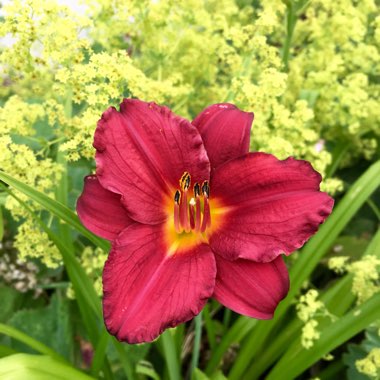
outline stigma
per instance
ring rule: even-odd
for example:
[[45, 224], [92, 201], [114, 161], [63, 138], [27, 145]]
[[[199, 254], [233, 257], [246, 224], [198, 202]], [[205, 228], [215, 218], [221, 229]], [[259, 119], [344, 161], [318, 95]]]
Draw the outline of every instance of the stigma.
[[188, 172], [184, 172], [179, 181], [180, 189], [176, 190], [174, 197], [174, 224], [175, 230], [178, 234], [191, 232], [203, 234], [211, 225], [211, 217], [209, 200], [210, 194], [210, 187], [208, 181], [204, 181], [201, 186], [198, 182], [194, 184], [192, 194], [190, 189], [191, 183], [191, 177]]

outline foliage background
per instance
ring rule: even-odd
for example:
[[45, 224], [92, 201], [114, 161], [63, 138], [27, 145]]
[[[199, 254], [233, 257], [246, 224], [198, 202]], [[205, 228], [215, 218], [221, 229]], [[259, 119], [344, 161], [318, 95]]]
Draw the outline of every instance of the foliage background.
[[[380, 217], [379, 183], [380, 93], [380, 26], [379, 3], [373, 0], [269, 0], [265, 1], [231, 0], [105, 0], [76, 2], [74, 8], [63, 1], [14, 0], [3, 2], [0, 27], [0, 72], [2, 83], [0, 90], [0, 238], [0, 292], [4, 305], [0, 313], [0, 333], [4, 334], [0, 344], [0, 366], [22, 375], [29, 369], [41, 380], [40, 363], [59, 379], [61, 365], [76, 379], [86, 375], [79, 368], [96, 378], [224, 378], [285, 378], [299, 378], [346, 376], [351, 379], [380, 378], [379, 297], [380, 237], [377, 231]], [[109, 105], [117, 106], [123, 97], [131, 96], [168, 105], [178, 114], [191, 119], [209, 104], [228, 101], [255, 113], [251, 149], [273, 153], [281, 159], [291, 155], [309, 160], [324, 177], [323, 188], [337, 199], [335, 213], [300, 255], [296, 254], [288, 261], [292, 277], [292, 291], [272, 322], [259, 322], [238, 316], [213, 301], [195, 321], [167, 333], [154, 344], [131, 347], [115, 343], [103, 330], [99, 305], [102, 269], [109, 245], [82, 229], [73, 213], [84, 175], [94, 170], [92, 139], [97, 120]], [[38, 352], [46, 356], [27, 356]]]

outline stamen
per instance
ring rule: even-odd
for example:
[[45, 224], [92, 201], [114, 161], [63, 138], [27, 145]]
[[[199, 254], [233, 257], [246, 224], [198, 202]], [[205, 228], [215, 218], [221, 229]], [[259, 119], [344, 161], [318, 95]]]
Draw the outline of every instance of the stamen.
[[204, 208], [202, 224], [200, 231], [201, 233], [205, 232], [206, 228], [211, 226], [211, 219], [209, 203], [208, 197], [205, 194], [204, 196]]
[[[204, 233], [207, 228], [211, 226], [211, 216], [209, 200], [210, 192], [209, 182], [206, 180], [200, 185], [199, 183], [195, 183], [193, 189], [194, 195], [188, 203], [188, 192], [191, 182], [191, 177], [188, 172], [184, 172], [179, 182], [181, 190], [176, 190], [174, 197], [174, 218], [175, 232], [180, 233], [193, 231], [196, 233]], [[201, 200], [201, 193], [203, 196], [203, 203]]]
[[182, 201], [179, 207], [180, 216], [181, 220], [181, 225], [185, 232], [190, 232], [189, 212], [187, 205], [187, 190], [184, 190], [182, 196]]
[[200, 231], [201, 219], [201, 210], [200, 193], [201, 189], [199, 183], [195, 183], [194, 187], [195, 205], [195, 227], [194, 225], [195, 232], [199, 232]]

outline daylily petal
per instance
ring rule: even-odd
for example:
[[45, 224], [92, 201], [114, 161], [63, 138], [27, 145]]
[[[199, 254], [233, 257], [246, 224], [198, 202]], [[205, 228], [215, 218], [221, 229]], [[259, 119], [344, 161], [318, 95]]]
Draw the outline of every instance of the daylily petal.
[[207, 300], [213, 293], [216, 274], [216, 267], [214, 255], [207, 245], [201, 244], [187, 251], [168, 255], [163, 236], [162, 226], [134, 224], [120, 234], [111, 251], [103, 272], [103, 285], [104, 291], [103, 306], [105, 322], [108, 330], [120, 340], [130, 343], [140, 343], [154, 340], [164, 330], [189, 320], [200, 312]]
[[173, 188], [178, 188], [178, 181], [186, 170], [190, 173], [194, 181], [200, 182], [209, 178], [209, 161], [200, 135], [196, 128], [189, 122], [175, 115], [167, 108], [133, 99], [125, 99], [120, 107], [120, 113], [113, 106], [104, 113], [95, 132], [94, 145], [96, 149], [97, 174], [100, 182], [108, 190], [121, 194], [123, 203], [134, 220], [143, 223], [153, 224], [163, 222], [167, 216], [163, 206], [166, 197], [172, 197], [174, 193]]
[[238, 157], [249, 152], [250, 140], [250, 132], [254, 114], [242, 111], [232, 104], [226, 103], [215, 104], [208, 107], [203, 111], [191, 123], [197, 127], [202, 137], [210, 162], [212, 169], [230, 160]]
[[271, 155], [262, 153], [251, 153], [240, 158], [229, 162], [217, 169], [214, 174], [211, 189], [213, 196], [219, 199], [225, 207], [225, 212], [222, 223], [212, 233], [209, 239], [211, 248], [228, 259], [244, 258], [260, 262], [266, 262], [271, 261], [281, 253], [289, 254], [300, 247], [317, 231], [319, 226], [331, 212], [334, 200], [325, 193], [318, 191], [321, 177], [308, 162], [291, 158], [281, 161]]
[[132, 223], [132, 221], [128, 216], [126, 209], [122, 205], [119, 194], [112, 193], [101, 186], [96, 176], [85, 176], [83, 193], [79, 198], [77, 202], [77, 212], [80, 219], [84, 226], [95, 234], [109, 240], [114, 240], [118, 234]]
[[217, 275], [214, 293], [214, 297], [223, 305], [240, 314], [259, 319], [271, 319], [278, 304], [287, 294], [289, 287], [289, 278], [287, 269], [281, 256], [270, 262], [266, 263], [258, 263], [248, 260], [240, 259], [233, 261], [229, 261], [216, 254], [217, 271]]

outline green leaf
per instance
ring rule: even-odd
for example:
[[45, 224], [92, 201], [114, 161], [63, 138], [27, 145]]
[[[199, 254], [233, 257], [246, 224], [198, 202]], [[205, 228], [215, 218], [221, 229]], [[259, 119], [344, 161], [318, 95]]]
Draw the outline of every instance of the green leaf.
[[179, 356], [176, 350], [176, 346], [173, 338], [171, 329], [167, 330], [161, 335], [160, 340], [163, 348], [164, 356], [167, 366], [170, 380], [180, 380], [182, 377], [180, 371]]
[[190, 378], [192, 378], [192, 375], [197, 367], [198, 367], [200, 350], [200, 346], [202, 334], [202, 312], [195, 317], [195, 333], [194, 340], [192, 357], [190, 371]]
[[9, 347], [4, 345], [0, 345], [0, 358], [7, 356], [12, 355], [16, 353], [17, 353], [17, 351]]
[[192, 378], [194, 380], [210, 380], [210, 378], [198, 368], [195, 368], [193, 373]]
[[13, 288], [10, 287], [0, 286], [0, 298], [1, 302], [0, 315], [0, 322], [6, 322], [13, 313], [14, 311], [17, 307], [19, 299], [23, 296], [17, 291]]
[[56, 359], [57, 360], [64, 361], [66, 360], [49, 347], [40, 342], [26, 334], [20, 331], [13, 327], [2, 324], [0, 324], [0, 334], [3, 334], [24, 343], [38, 352], [43, 354], [48, 355]]
[[357, 307], [322, 330], [320, 337], [308, 351], [301, 345], [300, 340], [295, 341], [287, 352], [272, 370], [266, 378], [268, 380], [282, 380], [284, 373], [290, 378], [295, 378], [320, 359], [339, 346], [363, 330], [369, 325], [380, 318], [380, 294], [377, 294], [361, 305]]
[[0, 204], [0, 243], [3, 239], [4, 235], [4, 225], [3, 214], [2, 207]]
[[96, 245], [106, 251], [109, 251], [109, 243], [104, 240], [97, 237], [89, 231], [83, 226], [74, 212], [73, 212], [67, 207], [61, 203], [34, 189], [30, 186], [23, 183], [0, 170], [0, 180], [21, 192], [50, 212], [62, 221], [68, 224]]
[[95, 380], [95, 379], [78, 370], [51, 357], [46, 356], [23, 354], [19, 353], [5, 357], [0, 360], [0, 380], [53, 380]]
[[158, 380], [162, 379], [160, 377], [154, 369], [153, 365], [149, 362], [145, 361], [140, 361], [137, 366], [136, 371], [139, 375], [140, 374], [144, 375], [154, 380]]
[[[71, 352], [73, 345], [73, 340], [71, 324], [69, 318], [70, 315], [68, 301], [55, 293], [51, 299], [51, 304], [44, 308], [27, 310], [21, 310], [15, 313], [12, 318], [8, 321], [8, 325], [12, 326], [27, 334], [31, 337], [49, 346], [57, 352], [69, 360], [71, 357]], [[28, 352], [24, 345], [17, 342], [11, 346], [19, 351]]]

